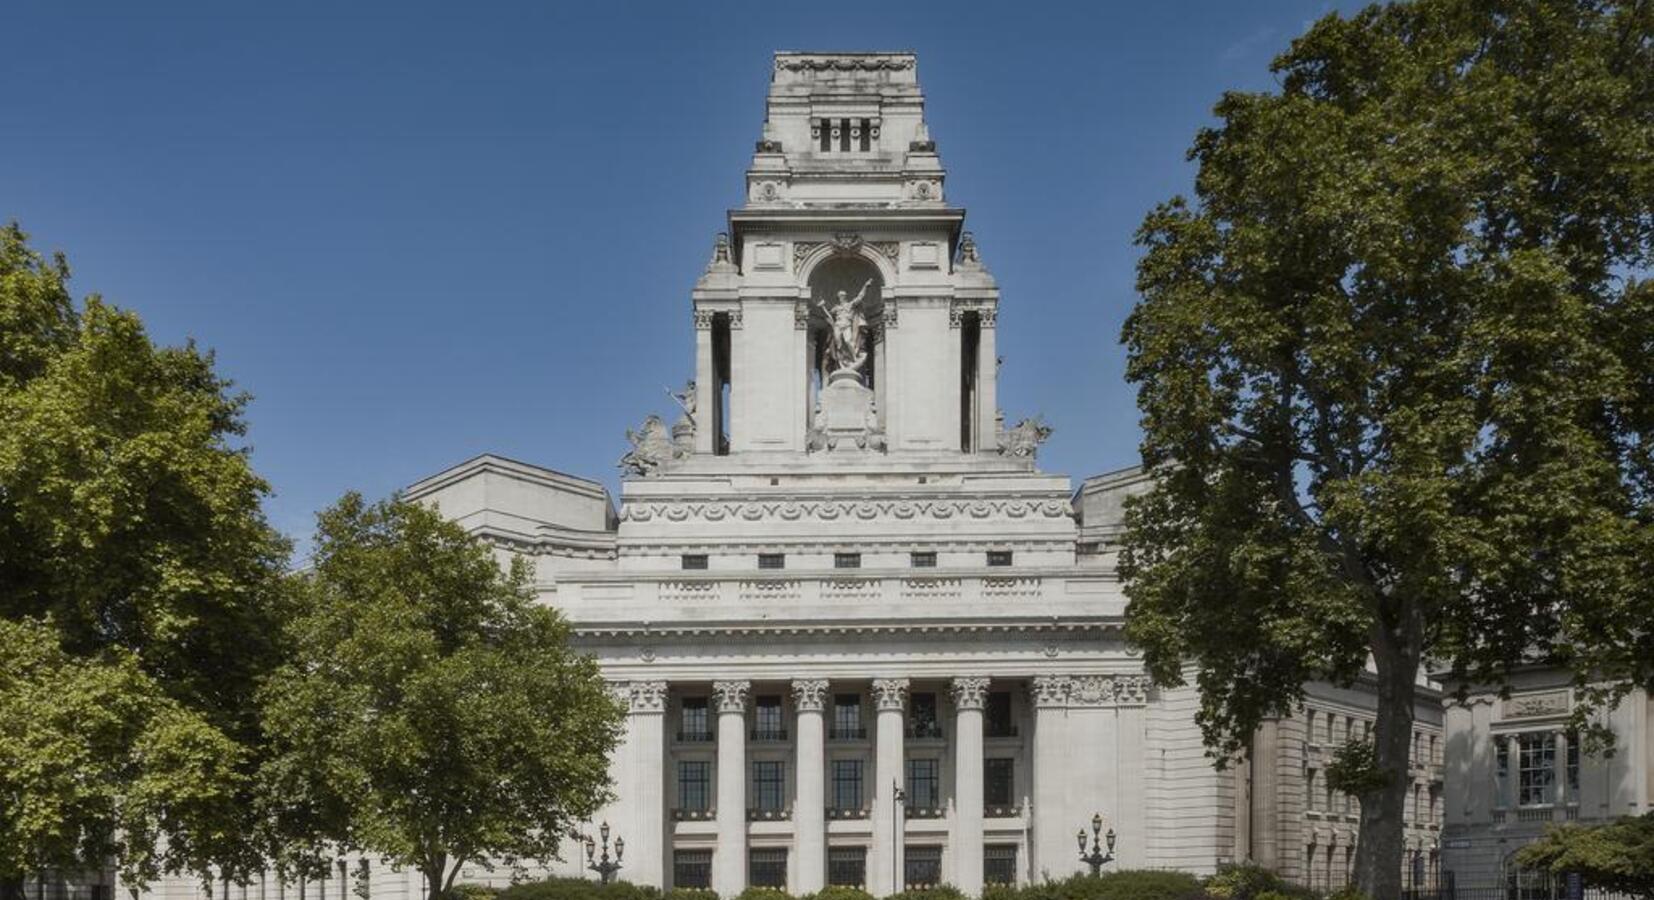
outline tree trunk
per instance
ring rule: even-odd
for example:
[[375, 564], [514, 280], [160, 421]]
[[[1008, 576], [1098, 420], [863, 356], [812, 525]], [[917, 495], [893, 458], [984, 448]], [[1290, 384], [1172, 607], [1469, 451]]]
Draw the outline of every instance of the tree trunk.
[[439, 855], [421, 867], [421, 871], [427, 883], [427, 900], [443, 900], [446, 894], [445, 885], [445, 880], [447, 873], [447, 859], [445, 855]]
[[[1360, 829], [1355, 859], [1356, 886], [1373, 900], [1392, 900], [1402, 895], [1403, 839], [1405, 800], [1409, 791], [1408, 765], [1414, 720], [1415, 682], [1419, 666], [1418, 640], [1411, 634], [1386, 633], [1375, 637], [1372, 648], [1377, 672], [1377, 698], [1374, 736], [1375, 766], [1387, 777], [1383, 786], [1360, 797]], [[1416, 633], [1415, 629], [1403, 627], [1402, 631]], [[1374, 632], [1385, 631], [1381, 625]]]

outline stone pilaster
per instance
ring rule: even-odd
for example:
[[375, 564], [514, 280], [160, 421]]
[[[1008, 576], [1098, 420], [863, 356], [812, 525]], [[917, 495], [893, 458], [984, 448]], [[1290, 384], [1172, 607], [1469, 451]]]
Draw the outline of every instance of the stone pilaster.
[[617, 787], [617, 800], [593, 819], [610, 822], [616, 833], [625, 837], [628, 845], [628, 877], [641, 883], [659, 883], [663, 877], [666, 854], [665, 769], [664, 714], [668, 687], [665, 681], [646, 680], [610, 683], [612, 694], [627, 710], [621, 739], [611, 759], [611, 775]]
[[873, 807], [871, 811], [873, 841], [868, 857], [867, 883], [870, 891], [877, 897], [902, 890], [902, 846], [903, 816], [895, 801], [895, 792], [905, 784], [904, 754], [905, 708], [910, 682], [907, 678], [875, 679], [872, 684], [876, 713], [876, 758]]
[[955, 808], [953, 841], [954, 885], [969, 897], [981, 893], [983, 876], [984, 778], [983, 726], [984, 704], [989, 682], [987, 677], [967, 676], [953, 679], [950, 688], [955, 707]]
[[1077, 869], [1070, 818], [1066, 802], [1067, 786], [1064, 781], [1068, 757], [1066, 719], [1070, 680], [1067, 676], [1038, 676], [1030, 682], [1030, 699], [1034, 707], [1033, 744], [1033, 792], [1032, 811], [1033, 833], [1030, 842], [1031, 872], [1058, 880]]
[[825, 787], [825, 727], [824, 716], [828, 684], [825, 679], [802, 679], [791, 682], [796, 716], [796, 783], [793, 820], [796, 848], [792, 893], [799, 896], [820, 891], [825, 885], [826, 866]]
[[745, 712], [751, 684], [747, 681], [723, 681], [713, 684], [717, 714], [717, 796], [716, 819], [717, 843], [714, 853], [712, 878], [713, 888], [725, 897], [737, 895], [746, 887], [746, 841], [747, 823], [745, 742], [746, 738]]

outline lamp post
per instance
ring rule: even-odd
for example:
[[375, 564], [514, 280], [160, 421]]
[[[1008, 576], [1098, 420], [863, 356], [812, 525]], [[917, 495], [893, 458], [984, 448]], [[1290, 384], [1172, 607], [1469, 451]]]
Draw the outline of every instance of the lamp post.
[[[1077, 836], [1080, 860], [1090, 865], [1092, 877], [1099, 876], [1102, 865], [1113, 860], [1116, 838], [1114, 830], [1110, 827], [1105, 836], [1102, 832], [1103, 819], [1100, 814], [1095, 814], [1091, 820], [1092, 832], [1091, 848], [1088, 854], [1085, 828], [1081, 828]], [[1102, 847], [1106, 843], [1106, 853]]]
[[586, 840], [586, 850], [589, 869], [598, 873], [602, 884], [607, 885], [620, 868], [624, 849], [624, 839], [617, 837], [614, 842], [615, 855], [611, 861], [609, 851], [610, 826], [605, 821], [600, 827], [601, 845], [601, 857], [597, 856], [597, 847], [589, 837]]

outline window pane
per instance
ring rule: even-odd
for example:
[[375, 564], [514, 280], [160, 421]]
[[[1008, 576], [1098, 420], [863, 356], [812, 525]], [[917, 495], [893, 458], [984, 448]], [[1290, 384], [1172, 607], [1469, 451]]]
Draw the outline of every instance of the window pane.
[[785, 889], [786, 884], [787, 852], [785, 848], [754, 848], [749, 851], [749, 884], [754, 887]]
[[828, 885], [863, 888], [866, 880], [865, 876], [866, 847], [830, 847], [828, 851]]
[[685, 697], [681, 702], [681, 713], [682, 717], [680, 741], [710, 741], [711, 735], [708, 700], [704, 697]]
[[691, 811], [706, 811], [710, 806], [710, 763], [703, 761], [680, 761], [679, 766], [679, 808]]
[[933, 551], [916, 551], [911, 553], [910, 560], [910, 565], [915, 568], [934, 568], [937, 563], [937, 554]]
[[984, 884], [1013, 885], [1016, 881], [1016, 870], [1017, 848], [1013, 843], [1008, 845], [985, 845], [984, 850], [983, 874]]
[[1012, 758], [986, 758], [984, 762], [984, 805], [989, 806], [1010, 807], [1015, 805], [1013, 793], [1014, 762]]
[[675, 887], [709, 889], [711, 885], [711, 872], [712, 850], [675, 850], [673, 862], [673, 879]]
[[938, 707], [937, 694], [930, 692], [916, 692], [911, 695], [909, 707], [908, 720], [909, 736], [916, 738], [940, 738], [942, 734], [938, 716]]
[[784, 725], [784, 714], [781, 697], [777, 695], [759, 696], [756, 702], [753, 731], [752, 736], [754, 740], [767, 741], [786, 740], [786, 731]]
[[708, 556], [705, 554], [686, 554], [681, 557], [681, 567], [685, 570], [704, 570], [708, 568]]
[[1012, 700], [1010, 691], [990, 691], [987, 696], [985, 712], [985, 729], [988, 737], [1013, 737], [1017, 734], [1012, 715]]
[[939, 761], [932, 758], [915, 758], [906, 761], [906, 772], [907, 784], [906, 795], [908, 807], [926, 810], [940, 808], [939, 771]]
[[834, 696], [834, 711], [833, 736], [841, 739], [862, 737], [860, 697], [856, 694], [839, 694]]
[[847, 811], [861, 810], [862, 804], [862, 760], [833, 760], [833, 804], [835, 809]]
[[753, 765], [754, 777], [754, 808], [759, 811], [773, 813], [782, 811], [785, 807], [785, 763], [780, 761], [755, 761]]
[[937, 886], [941, 881], [941, 848], [937, 846], [906, 846], [905, 851], [905, 885], [907, 889], [927, 888]]

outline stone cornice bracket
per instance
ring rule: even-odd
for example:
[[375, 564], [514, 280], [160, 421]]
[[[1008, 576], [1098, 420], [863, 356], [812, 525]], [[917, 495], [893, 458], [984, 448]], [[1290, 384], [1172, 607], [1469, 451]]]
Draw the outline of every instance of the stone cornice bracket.
[[713, 690], [717, 707], [719, 713], [733, 713], [744, 714], [751, 687], [751, 681], [720, 681], [714, 683]]
[[880, 326], [886, 329], [893, 329], [898, 327], [898, 304], [895, 298], [886, 298], [884, 301], [883, 310], [880, 319]]
[[1051, 708], [1060, 708], [1066, 706], [1071, 686], [1071, 679], [1067, 676], [1037, 676], [1030, 681], [1030, 697], [1036, 707]]
[[960, 710], [983, 710], [990, 679], [984, 676], [962, 676], [951, 680], [950, 689], [955, 706]]
[[651, 681], [632, 681], [627, 687], [629, 708], [631, 713], [664, 713], [668, 688], [665, 680], [653, 680]]
[[694, 309], [693, 314], [693, 325], [696, 330], [710, 330], [712, 326], [715, 312], [712, 310]]
[[798, 300], [794, 302], [795, 325], [795, 330], [804, 330], [808, 328], [810, 316], [810, 307], [808, 302], [803, 300]]
[[875, 679], [872, 683], [872, 689], [875, 696], [875, 708], [879, 711], [904, 711], [911, 680], [904, 678], [892, 678], [890, 679]]
[[829, 684], [826, 679], [799, 679], [791, 683], [795, 709], [799, 712], [823, 712], [825, 708], [825, 700]]

